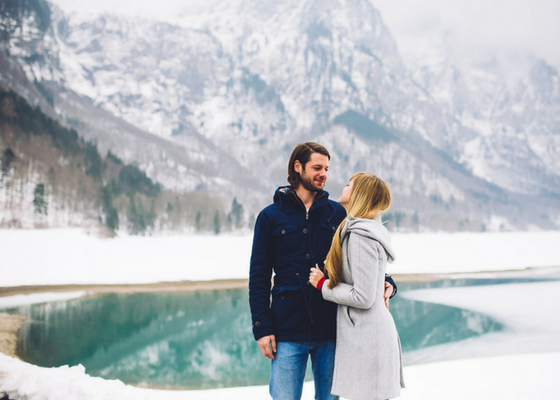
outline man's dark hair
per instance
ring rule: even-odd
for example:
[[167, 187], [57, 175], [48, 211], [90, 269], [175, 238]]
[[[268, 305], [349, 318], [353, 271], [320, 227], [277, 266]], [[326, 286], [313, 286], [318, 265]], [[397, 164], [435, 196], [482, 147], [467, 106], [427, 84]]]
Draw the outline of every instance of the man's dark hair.
[[301, 143], [296, 146], [291, 154], [288, 166], [288, 177], [287, 179], [293, 189], [296, 189], [299, 185], [301, 181], [301, 177], [295, 170], [294, 166], [296, 159], [300, 162], [304, 170], [305, 166], [310, 159], [313, 153], [318, 153], [327, 156], [330, 161], [330, 155], [327, 149], [323, 146], [317, 143], [313, 142], [304, 142], [306, 143]]

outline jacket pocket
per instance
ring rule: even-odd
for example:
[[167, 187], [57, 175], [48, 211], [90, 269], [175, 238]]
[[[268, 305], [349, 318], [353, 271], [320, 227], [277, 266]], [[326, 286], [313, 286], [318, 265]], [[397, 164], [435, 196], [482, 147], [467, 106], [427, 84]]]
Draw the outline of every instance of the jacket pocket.
[[281, 226], [276, 228], [273, 232], [274, 239], [275, 243], [275, 248], [278, 254], [289, 254], [295, 252], [297, 249], [297, 225], [287, 225], [285, 226]]
[[274, 326], [276, 331], [280, 333], [292, 333], [300, 331], [305, 328], [306, 324], [305, 322], [307, 313], [300, 286], [282, 286], [278, 287], [274, 286], [272, 290], [272, 299], [271, 312]]
[[325, 222], [321, 224], [322, 228], [329, 232], [331, 236], [335, 234], [334, 233], [338, 227], [338, 225], [330, 223], [331, 222]]
[[355, 326], [354, 320], [352, 319], [351, 312], [351, 307], [345, 306], [341, 306], [345, 309], [343, 309], [344, 314], [348, 320], [351, 325], [354, 326]]
[[330, 223], [331, 222], [324, 222], [322, 223], [321, 224], [320, 235], [320, 239], [322, 242], [327, 244], [326, 249], [327, 247], [327, 253], [331, 245], [333, 237], [338, 227], [338, 225]]

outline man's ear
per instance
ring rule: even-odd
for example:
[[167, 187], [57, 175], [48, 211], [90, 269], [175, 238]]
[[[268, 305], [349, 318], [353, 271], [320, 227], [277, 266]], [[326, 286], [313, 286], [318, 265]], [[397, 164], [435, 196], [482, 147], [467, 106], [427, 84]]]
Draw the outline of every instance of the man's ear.
[[294, 163], [294, 170], [299, 174], [301, 174], [302, 166], [301, 162], [298, 160], [297, 159]]

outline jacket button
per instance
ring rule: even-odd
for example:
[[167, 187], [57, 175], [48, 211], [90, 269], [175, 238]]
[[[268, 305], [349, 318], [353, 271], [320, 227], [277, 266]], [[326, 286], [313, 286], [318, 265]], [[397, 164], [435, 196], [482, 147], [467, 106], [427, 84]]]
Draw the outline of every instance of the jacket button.
[[332, 229], [332, 231], [336, 231], [336, 227], [333, 226]]
[[259, 326], [260, 328], [260, 322], [258, 321], [257, 320], [254, 324], [254, 326], [258, 328]]
[[308, 229], [306, 228], [304, 228], [303, 231], [304, 234], [307, 234], [308, 233]]
[[306, 255], [307, 260], [308, 259], [310, 259], [310, 255], [308, 252]]
[[282, 230], [281, 233], [284, 234], [287, 232], [284, 230]]
[[284, 300], [285, 298], [284, 294], [283, 296], [282, 294], [281, 299]]

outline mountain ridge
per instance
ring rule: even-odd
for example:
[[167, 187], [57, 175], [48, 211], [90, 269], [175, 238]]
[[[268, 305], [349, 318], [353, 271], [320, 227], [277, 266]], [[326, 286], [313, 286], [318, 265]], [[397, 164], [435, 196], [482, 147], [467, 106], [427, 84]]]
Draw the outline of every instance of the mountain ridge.
[[[509, 229], [536, 226], [549, 229], [560, 225], [559, 209], [554, 202], [560, 192], [560, 171], [556, 162], [559, 146], [557, 135], [560, 124], [553, 111], [560, 107], [557, 85], [550, 86], [558, 72], [540, 64], [512, 101], [501, 82], [482, 91], [467, 84], [473, 75], [464, 77], [445, 56], [437, 73], [427, 68], [423, 79], [399, 55], [396, 44], [378, 13], [368, 1], [332, 2], [279, 2], [270, 7], [247, 0], [228, 1], [199, 22], [203, 29], [107, 15], [75, 22], [53, 7], [53, 21], [41, 46], [21, 57], [22, 44], [10, 56], [11, 62], [19, 65], [29, 80], [51, 90], [57, 115], [81, 127], [80, 133], [89, 139], [96, 139], [100, 149], [113, 149], [125, 162], [134, 161], [154, 179], [175, 190], [202, 190], [240, 198], [254, 212], [267, 203], [272, 190], [285, 181], [285, 163], [295, 143], [310, 139], [326, 145], [333, 154], [329, 187], [338, 192], [353, 171], [366, 168], [392, 183], [396, 201], [394, 212], [406, 215], [412, 228], [415, 214], [424, 216], [419, 224], [430, 229]], [[480, 114], [486, 103], [473, 101], [473, 87], [486, 99], [500, 95], [508, 100], [495, 112]], [[546, 219], [533, 221], [527, 195], [535, 194], [534, 204], [542, 205]], [[519, 103], [532, 91], [534, 100], [529, 113], [518, 116]], [[540, 133], [525, 132], [523, 127], [532, 114]], [[104, 120], [112, 120], [112, 127], [104, 131], [95, 125]], [[138, 147], [137, 136], [143, 136], [150, 145]], [[437, 89], [431, 82], [449, 85], [443, 90]], [[251, 12], [235, 14], [240, 7]], [[495, 76], [491, 69], [486, 69], [487, 76]]]

